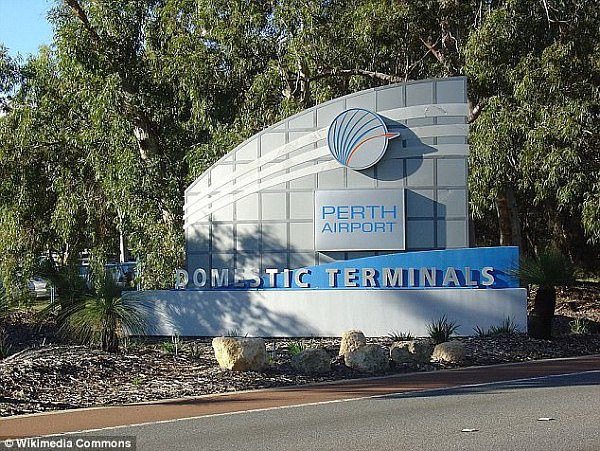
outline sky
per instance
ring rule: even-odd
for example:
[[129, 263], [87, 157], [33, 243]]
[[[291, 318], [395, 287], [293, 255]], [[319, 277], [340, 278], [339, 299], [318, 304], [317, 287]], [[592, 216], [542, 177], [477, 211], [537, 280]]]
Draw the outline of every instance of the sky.
[[52, 42], [52, 28], [46, 17], [47, 13], [52, 7], [54, 0], [0, 0], [0, 42], [9, 49], [9, 53], [12, 57], [16, 57], [18, 53], [24, 58], [31, 54], [37, 53], [40, 45], [50, 45]]

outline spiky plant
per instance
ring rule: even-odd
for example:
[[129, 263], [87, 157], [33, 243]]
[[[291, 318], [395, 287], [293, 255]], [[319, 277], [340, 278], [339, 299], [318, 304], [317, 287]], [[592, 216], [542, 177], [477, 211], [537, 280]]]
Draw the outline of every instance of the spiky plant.
[[442, 317], [436, 321], [432, 321], [426, 325], [428, 333], [430, 337], [434, 344], [439, 344], [448, 341], [451, 335], [455, 333], [460, 326], [454, 321], [449, 321], [446, 317], [446, 315], [442, 315]]
[[75, 339], [85, 343], [99, 345], [103, 351], [112, 352], [118, 352], [120, 339], [127, 334], [142, 334], [146, 328], [147, 324], [146, 307], [140, 303], [124, 303], [121, 295], [121, 291], [116, 285], [110, 276], [104, 275], [99, 281], [95, 295], [74, 300], [70, 305], [64, 306], [59, 314], [60, 331]]
[[556, 303], [556, 286], [570, 286], [575, 280], [573, 267], [567, 258], [557, 251], [552, 249], [546, 249], [535, 257], [522, 259], [520, 267], [515, 273], [523, 283], [537, 288], [534, 300], [533, 311], [529, 318], [528, 331], [529, 335], [534, 338], [551, 339], [552, 325]]

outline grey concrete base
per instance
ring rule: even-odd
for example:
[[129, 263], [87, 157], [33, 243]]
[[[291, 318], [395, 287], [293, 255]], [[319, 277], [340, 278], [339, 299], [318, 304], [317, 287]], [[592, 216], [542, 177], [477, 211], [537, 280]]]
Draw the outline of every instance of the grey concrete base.
[[526, 331], [527, 317], [527, 301], [526, 290], [521, 288], [499, 289], [357, 290], [336, 290], [192, 291], [176, 290], [132, 292], [127, 295], [129, 302], [142, 302], [150, 311], [152, 326], [148, 333], [154, 335], [207, 336], [221, 335], [232, 328], [250, 336], [279, 337], [339, 336], [348, 329], [360, 329], [368, 336], [384, 336], [394, 331], [409, 332], [417, 336], [427, 336], [426, 324], [443, 316], [460, 324], [457, 334], [472, 335], [474, 326], [485, 328], [502, 323], [507, 317], [511, 318], [522, 331]]

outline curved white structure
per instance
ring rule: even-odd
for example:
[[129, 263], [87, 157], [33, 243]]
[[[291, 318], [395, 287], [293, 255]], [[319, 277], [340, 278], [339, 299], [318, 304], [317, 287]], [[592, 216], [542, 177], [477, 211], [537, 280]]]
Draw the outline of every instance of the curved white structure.
[[[315, 191], [330, 189], [403, 188], [406, 194], [406, 250], [459, 248], [468, 246], [467, 162], [468, 111], [465, 77], [412, 82], [371, 89], [336, 99], [309, 109], [275, 124], [247, 140], [218, 161], [186, 190], [184, 211], [187, 266], [193, 268], [294, 268], [372, 255], [386, 252], [317, 252], [314, 243], [313, 216]], [[373, 167], [360, 171], [345, 168], [331, 156], [326, 141], [329, 124], [339, 114], [350, 107], [374, 111], [383, 118], [389, 130], [401, 135], [391, 141], [383, 158]]]

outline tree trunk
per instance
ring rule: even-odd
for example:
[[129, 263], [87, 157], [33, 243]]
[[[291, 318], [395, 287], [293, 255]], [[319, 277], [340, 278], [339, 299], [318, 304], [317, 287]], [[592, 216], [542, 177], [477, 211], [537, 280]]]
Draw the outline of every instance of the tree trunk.
[[500, 232], [500, 246], [521, 246], [521, 237], [519, 216], [514, 191], [510, 187], [505, 190], [504, 195], [497, 198], [496, 203]]
[[550, 339], [552, 334], [552, 324], [556, 303], [556, 291], [554, 287], [539, 287], [534, 298], [534, 306], [531, 314], [528, 318], [528, 333], [532, 338], [545, 339]]

